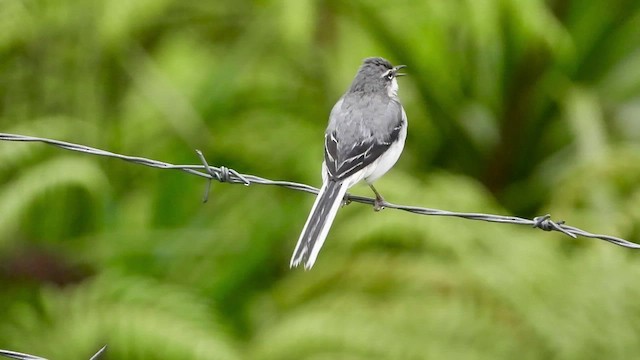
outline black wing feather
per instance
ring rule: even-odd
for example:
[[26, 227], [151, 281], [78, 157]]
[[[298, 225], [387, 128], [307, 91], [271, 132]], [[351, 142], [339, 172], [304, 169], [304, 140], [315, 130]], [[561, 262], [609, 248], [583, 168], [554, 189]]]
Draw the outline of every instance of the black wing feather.
[[402, 126], [402, 122], [399, 122], [392, 130], [388, 137], [384, 141], [380, 141], [372, 137], [363, 140], [355, 144], [347, 151], [343, 153], [339, 153], [339, 139], [338, 134], [334, 131], [325, 135], [325, 161], [330, 178], [338, 180], [342, 180], [361, 170], [372, 163], [377, 159], [398, 139]]

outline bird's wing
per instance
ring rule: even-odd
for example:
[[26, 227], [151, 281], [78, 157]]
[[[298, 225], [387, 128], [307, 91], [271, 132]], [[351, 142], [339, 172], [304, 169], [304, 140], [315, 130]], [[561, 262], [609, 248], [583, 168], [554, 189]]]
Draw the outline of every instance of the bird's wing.
[[[342, 140], [340, 131], [338, 129], [328, 130], [325, 136], [325, 163], [329, 177], [338, 180], [342, 180], [361, 170], [372, 163], [382, 155], [398, 139], [405, 122], [402, 107], [398, 102], [392, 101], [389, 105], [384, 113], [377, 115], [381, 118], [373, 120], [365, 120], [378, 125], [370, 131], [365, 132], [356, 139]], [[349, 140], [349, 144], [344, 142]]]

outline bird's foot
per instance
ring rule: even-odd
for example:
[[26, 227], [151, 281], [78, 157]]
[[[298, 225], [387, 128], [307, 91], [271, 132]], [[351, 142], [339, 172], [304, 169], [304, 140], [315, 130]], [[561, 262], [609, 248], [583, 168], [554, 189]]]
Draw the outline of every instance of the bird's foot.
[[341, 205], [341, 206], [345, 206], [350, 204], [352, 201], [349, 196], [350, 195], [346, 194], [343, 199]]
[[384, 205], [385, 201], [381, 196], [377, 195], [376, 196], [374, 203], [374, 211], [378, 212], [379, 211], [383, 209], [384, 209]]

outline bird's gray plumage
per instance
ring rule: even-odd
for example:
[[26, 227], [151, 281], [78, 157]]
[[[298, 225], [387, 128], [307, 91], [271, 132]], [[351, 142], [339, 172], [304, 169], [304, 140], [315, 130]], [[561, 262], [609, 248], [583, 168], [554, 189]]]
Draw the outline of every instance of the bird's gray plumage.
[[389, 148], [392, 143], [398, 140], [404, 119], [402, 107], [398, 101], [386, 95], [375, 94], [371, 95], [364, 92], [348, 93], [337, 103], [332, 112], [329, 125], [325, 134], [325, 162], [330, 178], [343, 179], [362, 169], [373, 162]]
[[[398, 159], [406, 137], [406, 116], [397, 96], [397, 72], [402, 66], [394, 67], [384, 58], [366, 58], [349, 88], [332, 109], [325, 135], [323, 174], [323, 185], [301, 234], [291, 261], [291, 267], [304, 262], [307, 269], [311, 267], [325, 239], [342, 200], [348, 188], [363, 179], [370, 184], [387, 171]], [[376, 199], [380, 198], [377, 191]]]

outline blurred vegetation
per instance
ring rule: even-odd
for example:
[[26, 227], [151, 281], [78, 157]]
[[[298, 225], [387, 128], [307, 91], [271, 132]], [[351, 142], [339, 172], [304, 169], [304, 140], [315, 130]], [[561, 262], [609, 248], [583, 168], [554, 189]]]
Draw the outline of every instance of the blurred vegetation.
[[[6, 132], [54, 138], [175, 163], [198, 163], [193, 148], [202, 149], [212, 164], [228, 166], [245, 173], [318, 185], [323, 133], [330, 107], [344, 91], [364, 56], [383, 56], [408, 67], [400, 92], [411, 122], [407, 146], [399, 163], [377, 186], [389, 201], [454, 210], [533, 216], [547, 213], [588, 230], [640, 241], [640, 2], [633, 0], [457, 0], [453, 1], [309, 0], [244, 0], [203, 2], [191, 0], [1, 0], [0, 5], [0, 128]], [[279, 188], [215, 184], [209, 204], [199, 203], [206, 182], [179, 172], [162, 171], [35, 144], [0, 143], [0, 347], [56, 359], [86, 359], [106, 342], [111, 359], [627, 359], [640, 352], [639, 253], [594, 240], [569, 238], [513, 226], [417, 216], [388, 210], [378, 214], [357, 203], [342, 209], [313, 271], [289, 271], [288, 261], [312, 202], [310, 195]], [[369, 195], [367, 187], [357, 187], [354, 192]]]

